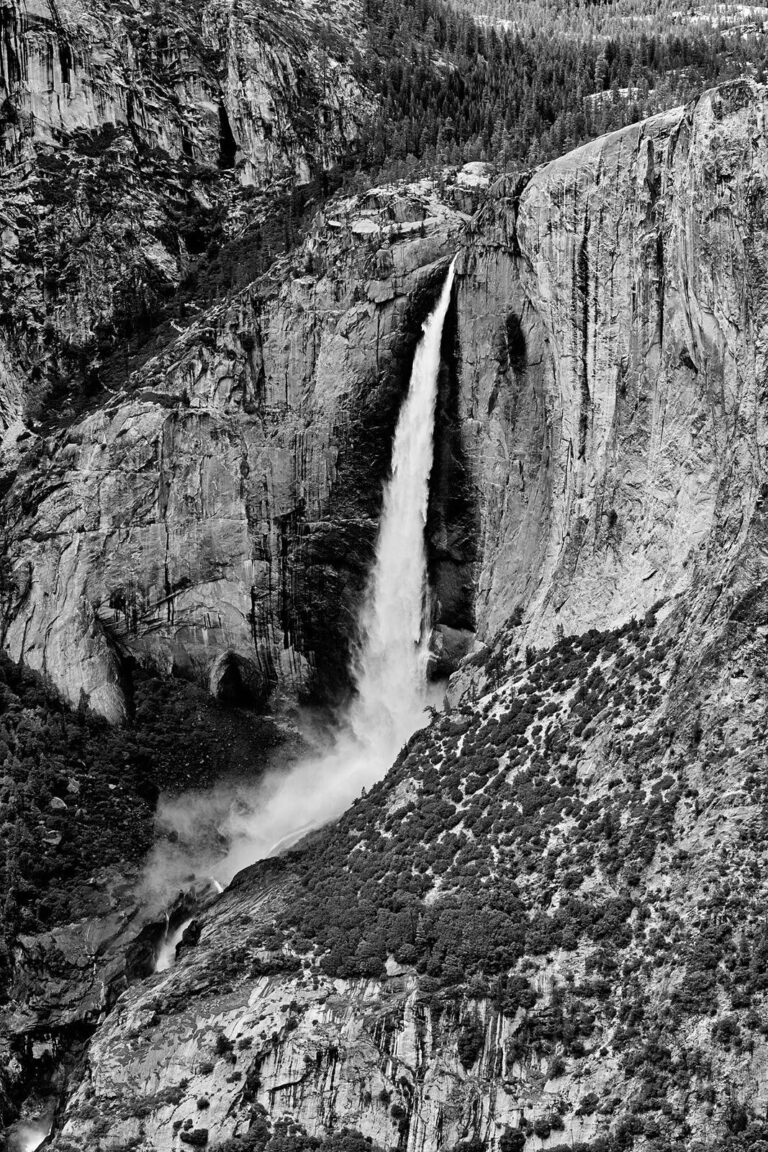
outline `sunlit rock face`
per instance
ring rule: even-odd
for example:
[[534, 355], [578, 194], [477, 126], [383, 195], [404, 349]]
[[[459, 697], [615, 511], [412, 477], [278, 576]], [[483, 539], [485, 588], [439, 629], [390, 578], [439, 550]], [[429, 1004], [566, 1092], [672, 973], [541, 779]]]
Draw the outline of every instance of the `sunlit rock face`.
[[503, 188], [484, 213], [479, 235], [466, 251], [458, 307], [462, 356], [461, 418], [483, 521], [477, 612], [486, 637], [513, 616], [524, 625], [528, 642], [550, 640], [560, 626], [568, 633], [617, 623], [665, 598], [729, 579], [736, 563], [749, 567], [760, 544], [755, 527], [764, 485], [760, 464], [765, 438], [766, 305], [763, 284], [768, 256], [763, 205], [768, 169], [764, 92], [740, 81], [704, 96], [697, 104], [603, 138], [540, 170], [525, 184]]

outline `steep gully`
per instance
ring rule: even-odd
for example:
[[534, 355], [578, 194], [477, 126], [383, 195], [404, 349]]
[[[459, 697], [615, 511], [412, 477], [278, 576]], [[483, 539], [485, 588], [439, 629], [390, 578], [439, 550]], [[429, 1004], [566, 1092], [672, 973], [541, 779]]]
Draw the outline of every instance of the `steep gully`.
[[[438, 301], [423, 326], [423, 335], [415, 351], [408, 392], [400, 412], [393, 441], [391, 473], [385, 485], [375, 559], [359, 618], [359, 639], [352, 670], [356, 691], [325, 755], [307, 758], [287, 770], [274, 771], [250, 796], [239, 795], [221, 830], [231, 844], [226, 858], [213, 864], [216, 886], [228, 881], [243, 867], [286, 850], [305, 834], [341, 813], [359, 793], [382, 777], [407, 739], [426, 722], [430, 693], [429, 680], [431, 615], [425, 538], [434, 452], [434, 431], [443, 330], [451, 299], [456, 261], [450, 264]], [[155, 970], [164, 972], [172, 963], [190, 918], [169, 922], [158, 949]]]

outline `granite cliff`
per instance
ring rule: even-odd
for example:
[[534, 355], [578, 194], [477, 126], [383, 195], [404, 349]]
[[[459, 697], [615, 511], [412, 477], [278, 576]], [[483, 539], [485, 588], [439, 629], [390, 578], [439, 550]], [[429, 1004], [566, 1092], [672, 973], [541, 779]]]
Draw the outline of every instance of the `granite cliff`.
[[[460, 251], [454, 307], [446, 331], [429, 542], [444, 644], [475, 644], [450, 683], [452, 710], [408, 747], [390, 776], [327, 834], [283, 862], [247, 871], [201, 915], [176, 967], [84, 1008], [80, 1021], [96, 1034], [64, 1086], [52, 1147], [170, 1148], [249, 1140], [263, 1114], [290, 1113], [316, 1134], [349, 1122], [383, 1146], [422, 1150], [485, 1145], [505, 1151], [580, 1143], [596, 1148], [765, 1147], [764, 880], [765, 476], [766, 91], [745, 80], [596, 142], [523, 178], [492, 182], [476, 173], [338, 200], [319, 216], [301, 247], [237, 296], [207, 312], [90, 415], [21, 443], [6, 498], [5, 643], [12, 654], [45, 671], [67, 696], [118, 720], [129, 706], [133, 662], [193, 679], [259, 706], [328, 686], [343, 691], [346, 646], [368, 558], [391, 431], [416, 333], [449, 258]], [[52, 990], [32, 994], [15, 1042], [29, 1076], [37, 1060], [58, 1059], [74, 1015]], [[402, 906], [391, 905], [394, 853]]]
[[341, 201], [318, 218], [304, 244], [253, 286], [209, 311], [85, 420], [27, 442], [8, 496], [4, 628], [8, 652], [47, 673], [73, 703], [83, 699], [114, 720], [126, 712], [132, 659], [262, 703], [278, 694], [343, 689], [346, 648], [371, 541], [389, 439], [418, 325], [448, 257], [461, 250], [455, 309], [447, 333], [430, 542], [442, 625], [486, 642], [513, 616], [527, 644], [593, 626], [607, 629], [665, 597], [706, 594], [733, 581], [754, 550], [751, 525], [760, 497], [762, 318], [762, 94], [746, 81], [712, 93], [694, 105], [605, 138], [517, 183], [502, 179], [486, 192], [467, 174], [441, 194], [429, 183]]
[[[339, 213], [309, 238], [295, 260], [278, 264], [268, 278], [211, 311], [131, 379], [129, 387], [83, 420], [43, 438], [23, 454], [7, 501], [11, 543], [5, 556], [12, 575], [5, 595], [6, 644], [12, 656], [46, 672], [75, 705], [81, 698], [114, 721], [125, 715], [129, 657], [169, 674], [191, 677], [260, 706], [277, 693], [306, 694], [314, 682], [340, 688], [355, 603], [370, 559], [380, 488], [388, 463], [388, 446], [418, 326], [464, 221], [427, 188], [405, 195], [384, 194], [381, 208], [341, 202]], [[389, 234], [388, 247], [379, 248], [380, 229]]]

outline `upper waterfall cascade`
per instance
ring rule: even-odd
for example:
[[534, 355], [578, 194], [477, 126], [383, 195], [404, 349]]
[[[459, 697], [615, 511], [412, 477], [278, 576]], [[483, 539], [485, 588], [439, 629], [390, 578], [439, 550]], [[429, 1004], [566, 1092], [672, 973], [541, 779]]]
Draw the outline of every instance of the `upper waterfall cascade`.
[[360, 622], [361, 643], [354, 666], [357, 694], [350, 712], [350, 725], [359, 742], [384, 757], [387, 766], [411, 734], [425, 721], [428, 651], [430, 626], [425, 532], [434, 449], [434, 428], [442, 333], [451, 298], [456, 260], [450, 267], [438, 302], [423, 326], [423, 334], [415, 353], [409, 389], [399, 416], [393, 444], [391, 474], [385, 486], [381, 521], [374, 564]]

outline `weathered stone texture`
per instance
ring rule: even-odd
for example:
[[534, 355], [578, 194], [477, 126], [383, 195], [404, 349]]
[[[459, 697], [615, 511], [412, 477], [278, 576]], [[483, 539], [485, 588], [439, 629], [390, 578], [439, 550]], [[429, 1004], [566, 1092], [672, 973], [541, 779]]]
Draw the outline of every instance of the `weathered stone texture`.
[[[191, 676], [206, 684], [223, 655], [237, 657], [263, 687], [257, 701], [276, 688], [294, 696], [310, 688], [312, 666], [339, 643], [323, 631], [335, 617], [347, 639], [354, 630], [353, 612], [369, 557], [393, 422], [408, 374], [394, 363], [412, 343], [435, 286], [455, 245], [462, 220], [435, 201], [429, 210], [440, 214], [432, 237], [393, 241], [387, 253], [400, 270], [390, 278], [391, 297], [379, 304], [366, 300], [362, 289], [378, 249], [345, 226], [341, 235], [312, 237], [302, 258], [311, 255], [317, 273], [291, 278], [295, 268], [285, 261], [265, 283], [213, 310], [132, 381], [130, 389], [71, 428], [48, 437], [21, 469], [7, 506], [14, 520], [7, 561], [15, 577], [6, 593], [6, 646], [12, 655], [49, 675], [73, 704], [85, 700], [114, 721], [124, 713], [119, 664], [128, 654], [167, 674]], [[372, 441], [356, 460], [357, 444]]]
[[560, 625], [566, 633], [613, 624], [706, 581], [722, 578], [746, 539], [762, 483], [760, 460], [765, 447], [766, 249], [764, 191], [768, 170], [764, 93], [745, 81], [707, 94], [693, 107], [658, 117], [595, 142], [537, 172], [523, 190], [503, 189], [479, 223], [480, 236], [466, 254], [459, 301], [464, 372], [461, 392], [483, 521], [482, 564], [478, 589], [478, 616], [488, 636], [521, 606], [529, 642], [549, 639]]

